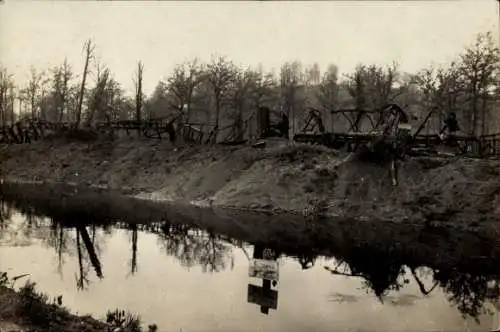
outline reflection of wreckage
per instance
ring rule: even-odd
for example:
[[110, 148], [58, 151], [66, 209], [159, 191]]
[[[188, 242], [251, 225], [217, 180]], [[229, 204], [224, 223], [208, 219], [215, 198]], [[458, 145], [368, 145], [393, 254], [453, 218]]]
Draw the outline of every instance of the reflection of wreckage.
[[249, 271], [249, 277], [254, 278], [262, 279], [262, 286], [257, 286], [249, 283], [248, 285], [247, 302], [259, 305], [262, 313], [264, 314], [268, 314], [270, 309], [277, 310], [278, 291], [273, 289], [272, 286], [276, 287], [279, 277], [279, 267], [276, 254], [271, 250], [258, 245], [254, 246], [253, 258], [250, 262]]

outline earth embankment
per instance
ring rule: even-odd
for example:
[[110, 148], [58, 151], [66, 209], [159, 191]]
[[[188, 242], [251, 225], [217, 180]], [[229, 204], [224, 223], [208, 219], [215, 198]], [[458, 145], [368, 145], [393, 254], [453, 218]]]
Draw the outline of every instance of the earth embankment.
[[388, 165], [374, 163], [319, 146], [274, 143], [263, 149], [246, 146], [173, 146], [163, 141], [128, 139], [109, 141], [80, 142], [55, 139], [20, 145], [1, 147], [0, 176], [4, 181], [35, 181], [64, 183], [106, 188], [116, 190], [142, 198], [231, 208], [337, 215], [361, 219], [422, 220], [434, 222], [460, 222], [473, 223], [497, 220], [500, 210], [500, 161], [459, 158], [412, 158], [400, 163], [398, 187], [392, 186]]

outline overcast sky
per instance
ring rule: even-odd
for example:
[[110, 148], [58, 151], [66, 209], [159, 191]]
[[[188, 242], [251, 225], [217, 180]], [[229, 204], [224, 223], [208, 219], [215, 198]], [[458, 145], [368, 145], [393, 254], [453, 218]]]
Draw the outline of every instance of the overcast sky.
[[262, 63], [265, 69], [277, 68], [286, 60], [299, 60], [306, 65], [317, 61], [323, 70], [330, 62], [338, 65], [341, 72], [349, 72], [359, 63], [389, 63], [396, 59], [403, 70], [413, 72], [434, 62], [439, 63], [450, 61], [467, 45], [473, 42], [476, 34], [491, 30], [498, 39], [498, 10], [496, 0], [432, 1], [320, 1], [265, 2], [193, 1], [136, 2], [130, 1], [96, 2], [86, 1], [45, 1], [7, 0], [0, 8], [0, 60], [22, 83], [28, 78], [30, 64], [41, 70], [62, 62], [65, 56], [79, 73], [83, 70], [82, 45], [87, 38], [94, 38], [98, 57], [113, 70], [116, 79], [127, 89], [133, 88], [132, 77], [138, 60], [145, 62], [144, 86], [147, 93], [151, 92], [159, 79], [168, 74], [176, 63], [195, 57], [208, 61], [213, 54], [225, 55], [239, 64], [252, 65]]

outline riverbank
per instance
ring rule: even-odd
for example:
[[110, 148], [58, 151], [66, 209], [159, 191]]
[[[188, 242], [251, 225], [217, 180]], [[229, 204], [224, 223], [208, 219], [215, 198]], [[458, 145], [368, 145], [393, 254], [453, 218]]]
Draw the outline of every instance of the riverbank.
[[8, 331], [25, 332], [30, 331], [49, 332], [56, 332], [60, 331], [69, 332], [77, 331], [100, 332], [109, 330], [107, 324], [98, 321], [90, 317], [79, 317], [71, 314], [67, 311], [59, 306], [40, 302], [34, 302], [26, 295], [4, 286], [0, 286], [0, 331]]
[[[128, 315], [134, 319], [129, 320], [125, 323], [118, 321], [114, 316], [116, 312], [108, 312], [107, 315], [108, 322], [100, 321], [90, 316], [80, 316], [70, 313], [62, 304], [62, 298], [51, 299], [46, 295], [37, 291], [34, 283], [28, 282], [17, 291], [8, 285], [9, 281], [4, 273], [0, 273], [0, 332], [105, 332], [110, 331], [133, 332], [139, 332], [143, 331], [140, 326], [140, 319], [129, 314]], [[150, 331], [155, 331], [153, 326], [150, 326]]]
[[400, 186], [392, 187], [387, 165], [380, 165], [360, 160], [320, 146], [288, 144], [276, 141], [269, 147], [260, 150], [249, 146], [173, 146], [165, 141], [146, 140], [124, 138], [113, 141], [76, 142], [57, 139], [36, 142], [32, 144], [4, 146], [1, 150], [0, 175], [5, 181], [39, 181], [55, 183], [66, 183], [117, 190], [135, 197], [206, 206], [271, 211], [279, 211], [304, 214], [317, 213], [361, 219], [422, 220], [444, 222], [450, 221], [471, 223], [498, 219], [500, 200], [500, 161], [464, 159], [422, 158], [409, 159], [402, 163], [399, 173]]

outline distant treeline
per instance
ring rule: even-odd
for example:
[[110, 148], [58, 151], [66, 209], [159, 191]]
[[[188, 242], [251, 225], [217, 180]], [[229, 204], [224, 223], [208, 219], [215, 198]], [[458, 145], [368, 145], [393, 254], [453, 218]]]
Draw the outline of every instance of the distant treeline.
[[166, 81], [159, 81], [153, 93], [148, 97], [142, 91], [143, 65], [140, 61], [135, 71], [135, 96], [127, 96], [106, 65], [97, 61], [93, 56], [95, 46], [90, 39], [85, 44], [86, 58], [83, 72], [80, 76], [66, 61], [46, 72], [39, 72], [32, 67], [30, 79], [23, 89], [14, 80], [7, 68], [0, 68], [0, 125], [10, 124], [24, 117], [37, 118], [53, 122], [71, 122], [78, 126], [91, 125], [97, 121], [122, 120], [142, 120], [183, 114], [179, 121], [224, 126], [232, 123], [235, 128], [243, 128], [243, 123], [258, 107], [267, 107], [278, 112], [285, 112], [290, 119], [290, 131], [295, 132], [302, 126], [308, 106], [318, 109], [324, 113], [324, 121], [328, 123], [331, 110], [342, 108], [375, 109], [393, 101], [420, 118], [431, 108], [439, 108], [444, 114], [456, 112], [462, 129], [467, 134], [478, 135], [500, 131], [500, 113], [498, 99], [500, 92], [500, 53], [493, 40], [490, 32], [478, 35], [475, 42], [458, 55], [456, 60], [441, 68], [428, 68], [414, 74], [402, 73], [395, 63], [388, 66], [359, 64], [352, 74], [339, 77], [337, 68], [333, 63], [323, 73], [317, 64], [305, 66], [298, 62], [287, 62], [282, 65], [278, 74], [267, 73], [261, 68], [241, 68], [225, 57], [215, 57], [207, 64], [196, 59], [178, 64]]

